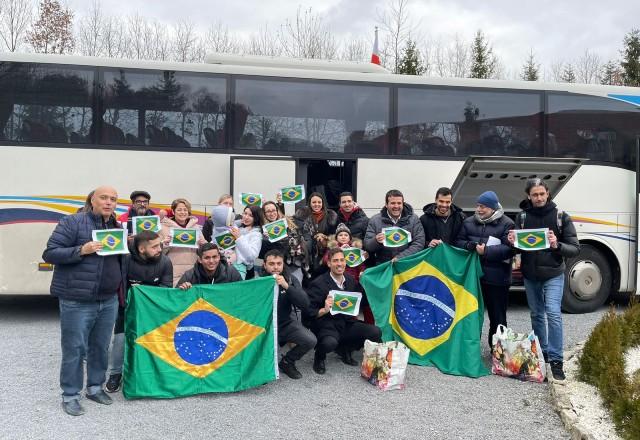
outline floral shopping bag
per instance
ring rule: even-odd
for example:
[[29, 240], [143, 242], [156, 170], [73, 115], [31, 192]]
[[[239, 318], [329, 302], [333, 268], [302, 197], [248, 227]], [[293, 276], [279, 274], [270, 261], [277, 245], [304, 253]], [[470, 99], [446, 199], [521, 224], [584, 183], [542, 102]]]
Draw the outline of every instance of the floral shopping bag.
[[492, 339], [493, 346], [492, 353], [492, 373], [498, 375], [509, 377], [513, 377], [524, 381], [543, 382], [545, 377], [545, 364], [544, 359], [538, 338], [532, 331], [527, 334], [514, 332], [513, 330], [500, 324]]
[[361, 369], [361, 375], [365, 378], [372, 384], [383, 390], [403, 389], [405, 386], [405, 375], [409, 357], [410, 351], [402, 342], [396, 341], [377, 343], [367, 340], [364, 342], [363, 358]]

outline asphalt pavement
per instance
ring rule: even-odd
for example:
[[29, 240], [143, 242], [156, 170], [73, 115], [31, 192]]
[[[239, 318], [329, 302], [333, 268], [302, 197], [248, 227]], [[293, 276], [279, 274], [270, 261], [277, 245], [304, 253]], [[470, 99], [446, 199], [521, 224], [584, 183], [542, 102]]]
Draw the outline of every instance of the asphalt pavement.
[[[320, 376], [312, 371], [312, 354], [307, 354], [298, 364], [304, 378], [295, 381], [285, 377], [256, 389], [230, 394], [210, 394], [170, 400], [145, 399], [126, 401], [120, 392], [114, 395], [114, 405], [104, 406], [82, 399], [87, 414], [80, 417], [67, 416], [61, 409], [59, 385], [60, 343], [57, 301], [50, 297], [0, 297], [0, 439], [239, 439], [356, 439], [369, 438], [490, 439], [501, 438], [518, 439], [533, 438], [564, 439], [569, 437], [549, 401], [548, 385], [492, 376], [475, 379], [445, 375], [434, 368], [408, 366], [406, 390], [382, 392], [359, 377], [359, 367], [347, 367], [333, 354], [327, 358], [327, 374]], [[584, 339], [605, 311], [605, 307], [594, 313], [579, 315], [564, 315], [565, 349]], [[521, 296], [516, 296], [508, 311], [509, 325], [517, 331], [528, 331], [530, 327], [529, 312]], [[486, 346], [483, 355], [485, 363], [489, 363], [489, 352]], [[481, 341], [486, 341], [487, 319]]]

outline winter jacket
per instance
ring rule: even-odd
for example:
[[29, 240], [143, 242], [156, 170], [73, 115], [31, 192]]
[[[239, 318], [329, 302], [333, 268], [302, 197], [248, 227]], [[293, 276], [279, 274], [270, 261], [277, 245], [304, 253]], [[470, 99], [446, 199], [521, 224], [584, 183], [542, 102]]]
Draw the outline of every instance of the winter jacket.
[[301, 231], [296, 225], [292, 218], [286, 217], [288, 226], [287, 231], [287, 237], [273, 243], [269, 241], [265, 234], [263, 235], [259, 258], [263, 259], [265, 254], [274, 248], [283, 254], [285, 264], [290, 270], [301, 269], [305, 278], [310, 277], [310, 264], [308, 254], [308, 245]]
[[500, 244], [485, 247], [485, 254], [480, 256], [481, 263], [484, 274], [480, 280], [488, 284], [505, 286], [511, 284], [511, 276], [513, 251], [508, 240], [509, 231], [514, 229], [514, 222], [503, 214], [502, 209], [494, 213], [487, 223], [481, 222], [475, 215], [465, 219], [455, 244], [456, 246], [475, 253], [477, 244], [486, 244], [490, 236], [500, 240]]
[[429, 243], [434, 239], [442, 240], [446, 244], [454, 245], [456, 241], [463, 223], [466, 217], [460, 208], [454, 205], [450, 205], [450, 215], [446, 218], [441, 217], [436, 214], [436, 203], [431, 203], [423, 206], [423, 215], [419, 218], [423, 227], [425, 236], [425, 246], [428, 247]]
[[218, 284], [242, 281], [242, 278], [239, 272], [234, 268], [226, 263], [226, 260], [221, 258], [220, 262], [212, 277], [207, 274], [202, 266], [199, 262], [196, 262], [193, 267], [184, 273], [175, 285], [177, 287], [186, 282], [193, 284], [191, 285], [204, 284]]
[[[377, 264], [389, 261], [395, 257], [400, 258], [414, 254], [424, 249], [425, 243], [424, 231], [421, 223], [418, 217], [413, 213], [413, 209], [408, 203], [404, 203], [404, 207], [399, 219], [396, 223], [390, 218], [386, 207], [383, 207], [380, 212], [372, 217], [369, 221], [364, 241], [364, 247], [370, 255], [374, 257]], [[382, 232], [383, 228], [394, 226], [402, 228], [410, 232], [412, 240], [409, 244], [394, 248], [386, 247], [376, 240], [376, 235]]]
[[[112, 218], [106, 224], [101, 217], [90, 212], [80, 212], [62, 218], [52, 233], [42, 256], [44, 261], [55, 265], [50, 291], [53, 296], [65, 299], [89, 302], [104, 299], [99, 293], [100, 284], [105, 258], [116, 258], [121, 262], [121, 256], [111, 256], [107, 257], [99, 256], [95, 253], [82, 256], [80, 254], [81, 247], [88, 242], [93, 241], [92, 230], [119, 228], [121, 226]], [[125, 279], [121, 264], [119, 264], [121, 271], [121, 279]]]
[[[170, 259], [173, 266], [173, 284], [175, 285], [182, 275], [195, 264], [197, 260], [196, 249], [188, 248], [166, 246], [162, 252]], [[180, 226], [173, 220], [167, 217], [165, 217], [161, 222], [162, 229], [159, 234], [164, 242], [165, 238], [170, 236], [170, 228], [183, 228]], [[194, 228], [200, 230], [197, 218], [191, 217], [188, 221], [185, 228]]]
[[520, 207], [523, 211], [516, 216], [515, 224], [517, 229], [529, 229], [548, 228], [553, 231], [558, 239], [558, 248], [535, 251], [525, 251], [521, 253], [521, 269], [524, 277], [531, 280], [544, 281], [564, 273], [566, 268], [564, 259], [575, 257], [579, 254], [580, 247], [575, 227], [570, 217], [566, 212], [562, 212], [560, 220], [562, 227], [562, 232], [558, 226], [558, 210], [556, 204], [550, 200], [546, 205], [540, 208], [534, 208], [527, 198], [521, 202]]
[[126, 276], [126, 286], [127, 290], [134, 284], [154, 286], [173, 287], [173, 267], [169, 258], [165, 255], [161, 255], [159, 260], [155, 261], [144, 260], [139, 254], [138, 249], [130, 249], [130, 254], [125, 256], [124, 260], [124, 264]]
[[324, 272], [325, 269], [322, 264], [322, 258], [326, 249], [315, 238], [317, 234], [323, 234], [327, 237], [335, 232], [338, 222], [338, 215], [333, 211], [329, 209], [323, 219], [316, 225], [310, 208], [306, 207], [297, 211], [295, 218], [302, 220], [302, 224], [303, 236], [307, 245], [307, 252], [309, 258], [312, 276], [316, 276]]
[[317, 316], [319, 309], [323, 308], [327, 297], [331, 290], [356, 291], [362, 291], [350, 275], [344, 274], [345, 280], [344, 285], [344, 289], [340, 289], [331, 276], [331, 272], [326, 272], [313, 280], [307, 290], [309, 298], [309, 307], [303, 313], [303, 319], [306, 325], [315, 332], [326, 326], [335, 327], [340, 327], [345, 321], [357, 319], [354, 317], [342, 314], [332, 315], [328, 313], [318, 318]]
[[[308, 295], [303, 289], [299, 281], [294, 277], [290, 276], [286, 270], [283, 274], [289, 286], [286, 290], [279, 286], [279, 294], [277, 302], [278, 326], [283, 327], [299, 319], [295, 310], [296, 308], [302, 311], [308, 311], [310, 303]], [[273, 276], [262, 270], [261, 276]]]
[[236, 264], [243, 264], [249, 269], [253, 267], [256, 259], [258, 258], [262, 244], [262, 235], [260, 227], [251, 227], [253, 228], [239, 227], [240, 235], [236, 241], [236, 245], [235, 249], [237, 258], [236, 260]]
[[365, 213], [357, 205], [349, 214], [340, 209], [337, 214], [338, 216], [338, 224], [343, 223], [349, 228], [352, 236], [354, 238], [364, 239], [366, 232], [369, 219]]

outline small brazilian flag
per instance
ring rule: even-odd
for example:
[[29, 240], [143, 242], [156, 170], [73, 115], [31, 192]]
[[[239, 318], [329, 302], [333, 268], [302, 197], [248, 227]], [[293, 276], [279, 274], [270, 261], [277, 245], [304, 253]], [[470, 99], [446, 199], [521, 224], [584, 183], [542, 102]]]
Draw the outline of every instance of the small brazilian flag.
[[263, 231], [266, 235], [269, 241], [273, 243], [281, 240], [287, 237], [287, 224], [285, 219], [281, 219], [276, 221], [269, 223], [263, 226]]
[[154, 215], [152, 216], [139, 216], [133, 217], [133, 235], [137, 234], [143, 231], [148, 231], [157, 232], [161, 229], [159, 216]]
[[514, 247], [526, 251], [532, 251], [550, 248], [548, 240], [548, 228], [543, 228], [541, 229], [529, 229], [515, 230], [515, 240]]
[[360, 292], [352, 292], [336, 290], [333, 290], [328, 293], [333, 297], [333, 304], [330, 310], [330, 315], [343, 314], [353, 316], [358, 316], [359, 312], [362, 295]]
[[235, 238], [231, 232], [227, 231], [214, 236], [215, 242], [220, 249], [224, 250], [234, 248], [236, 245]]
[[406, 230], [399, 227], [389, 227], [387, 228], [383, 228], [381, 232], [384, 234], [384, 243], [383, 243], [385, 247], [398, 247], [408, 245], [412, 240], [410, 232]]
[[365, 261], [362, 249], [353, 247], [342, 248], [347, 266], [350, 267], [355, 267], [361, 265]]
[[102, 230], [92, 230], [92, 239], [101, 243], [103, 247], [102, 250], [96, 252], [97, 255], [102, 256], [120, 254], [125, 254], [129, 253], [127, 243], [127, 229], [106, 229]]
[[481, 359], [481, 335], [484, 309], [480, 287], [482, 272], [478, 255], [464, 250], [441, 244], [392, 263], [388, 262], [366, 270], [360, 278], [360, 283], [365, 289], [377, 326], [381, 328], [384, 341], [400, 340], [411, 349], [409, 363], [435, 366], [443, 372], [449, 374], [477, 377], [489, 374]]
[[281, 188], [281, 195], [283, 203], [296, 203], [304, 200], [305, 196], [305, 192], [304, 185], [296, 185], [292, 186]]
[[171, 228], [170, 231], [171, 237], [170, 246], [173, 247], [198, 248], [197, 244], [198, 230], [194, 228]]
[[231, 392], [255, 387], [274, 380], [278, 377], [277, 343], [274, 326], [274, 307], [278, 292], [274, 277], [263, 277], [247, 281], [216, 285], [195, 285], [186, 291], [151, 286], [135, 285], [128, 291], [125, 324], [124, 396], [129, 399], [146, 397], [169, 398], [215, 392]]
[[240, 203], [244, 206], [255, 206], [262, 207], [263, 199], [262, 194], [252, 193], [240, 193]]

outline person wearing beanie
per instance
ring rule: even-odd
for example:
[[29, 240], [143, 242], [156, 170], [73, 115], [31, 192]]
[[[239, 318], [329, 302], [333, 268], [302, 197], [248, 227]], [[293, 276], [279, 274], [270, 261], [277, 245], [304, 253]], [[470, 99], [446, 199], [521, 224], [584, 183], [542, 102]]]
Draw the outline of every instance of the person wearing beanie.
[[492, 191], [484, 191], [477, 199], [477, 204], [475, 214], [464, 221], [455, 245], [470, 252], [475, 252], [479, 255], [482, 268], [484, 274], [480, 281], [483, 299], [489, 318], [489, 330], [488, 339], [489, 347], [492, 348], [492, 337], [500, 324], [507, 326], [507, 318], [508, 294], [511, 281], [511, 260], [514, 254], [508, 239], [510, 231], [514, 229], [514, 222], [505, 215], [496, 193]]

